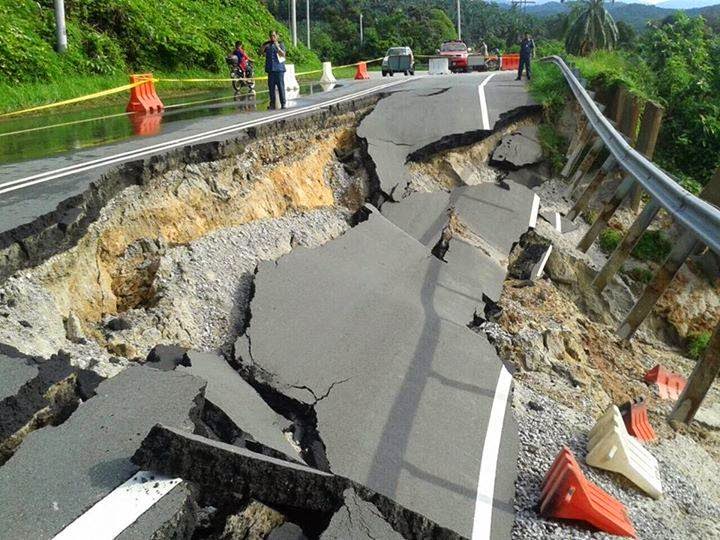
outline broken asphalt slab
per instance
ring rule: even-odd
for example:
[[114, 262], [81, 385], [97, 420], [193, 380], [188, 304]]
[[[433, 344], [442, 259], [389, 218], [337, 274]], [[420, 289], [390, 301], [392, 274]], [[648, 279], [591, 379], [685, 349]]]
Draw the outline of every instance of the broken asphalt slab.
[[382, 208], [382, 214], [395, 224], [428, 248], [433, 248], [440, 240], [443, 232], [453, 216], [455, 230], [443, 258], [455, 275], [464, 277], [466, 290], [479, 291], [495, 302], [499, 300], [506, 271], [508, 256], [513, 245], [532, 224], [533, 212], [537, 212], [538, 197], [527, 188], [513, 183], [499, 184], [486, 184], [456, 188], [450, 192], [415, 193], [397, 203], [386, 202]]
[[[256, 277], [250, 328], [236, 343], [237, 358], [250, 377], [316, 412], [318, 437], [323, 441], [331, 470], [390, 499], [461, 536], [471, 536], [481, 456], [501, 365], [493, 347], [481, 336], [467, 328], [481, 296], [458, 291], [459, 278], [450, 282], [448, 265], [430, 254], [430, 250], [373, 210], [367, 219], [334, 241], [313, 250], [297, 249], [273, 263], [261, 263]], [[517, 430], [508, 414], [496, 480], [493, 519], [499, 535], [508, 535], [513, 519], [510, 501], [513, 493]]]
[[7, 538], [52, 538], [86, 511], [127, 480], [139, 469], [129, 460], [153, 425], [160, 422], [192, 431], [202, 406], [205, 382], [187, 374], [160, 371], [141, 367], [131, 367], [99, 385], [96, 396], [84, 403], [63, 423], [56, 427], [46, 427], [30, 434], [12, 458], [0, 468], [0, 529]]
[[396, 532], [385, 520], [373, 504], [362, 499], [353, 489], [349, 488], [343, 494], [344, 498], [343, 505], [333, 516], [328, 527], [321, 536], [319, 540], [366, 540], [371, 539], [394, 540], [403, 540], [403, 536]]
[[[404, 531], [407, 538], [457, 538], [453, 533], [365, 488], [357, 485], [349, 479], [303, 465], [280, 460], [184, 431], [158, 424], [154, 426], [133, 457], [133, 462], [144, 468], [179, 477], [209, 489], [218, 494], [229, 493], [243, 499], [252, 499], [277, 507], [336, 516], [344, 505], [351, 505], [350, 516], [358, 518], [361, 523], [373, 525], [371, 529], [390, 533], [394, 530], [386, 520], [392, 521], [396, 527]], [[335, 525], [331, 530], [340, 531], [347, 525], [339, 515]], [[297, 532], [296, 527], [287, 527], [286, 535]], [[400, 535], [379, 536], [391, 539]]]
[[84, 370], [71, 366], [67, 358], [56, 355], [47, 360], [25, 355], [11, 347], [0, 344], [0, 464], [4, 463], [29, 433], [46, 425], [61, 422], [74, 411], [79, 404], [93, 395], [95, 388], [102, 378], [93, 372]]
[[179, 477], [216, 490], [221, 490], [240, 495], [244, 498], [254, 498], [266, 503], [327, 512], [336, 509], [342, 499], [342, 494], [348, 483], [345, 479], [304, 465], [293, 463], [256, 453], [243, 448], [212, 440], [181, 430], [161, 425], [155, 425], [132, 458], [134, 463], [144, 468]]
[[474, 77], [465, 81], [441, 82], [430, 79], [414, 81], [412, 87], [407, 87], [380, 100], [372, 112], [363, 120], [358, 129], [358, 136], [366, 140], [368, 153], [374, 162], [381, 190], [396, 200], [402, 198], [409, 179], [405, 166], [408, 156], [427, 146], [453, 134], [477, 133], [466, 144], [480, 140], [482, 122], [478, 98], [478, 86], [480, 79]]
[[227, 362], [222, 356], [214, 354], [195, 351], [188, 351], [185, 355], [184, 365], [178, 366], [177, 371], [186, 372], [208, 382], [205, 394], [206, 401], [222, 411], [234, 425], [260, 444], [270, 448], [289, 459], [296, 461], [301, 460], [297, 450], [290, 442], [284, 433], [292, 423], [274, 412], [257, 393]]
[[533, 125], [523, 127], [503, 137], [502, 141], [494, 151], [491, 157], [490, 164], [499, 167], [514, 170], [529, 166], [538, 163], [544, 159], [543, 151], [538, 139], [538, 127]]

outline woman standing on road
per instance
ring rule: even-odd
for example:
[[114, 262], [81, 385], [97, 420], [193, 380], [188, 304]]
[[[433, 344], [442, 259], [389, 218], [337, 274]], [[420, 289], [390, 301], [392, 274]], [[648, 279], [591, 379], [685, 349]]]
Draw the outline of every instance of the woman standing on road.
[[263, 44], [261, 51], [265, 56], [265, 70], [268, 76], [268, 83], [270, 99], [270, 109], [276, 109], [276, 88], [279, 98], [282, 110], [286, 108], [286, 101], [284, 75], [286, 69], [284, 64], [286, 54], [285, 49], [278, 39], [277, 33], [273, 30], [270, 34], [270, 40]]

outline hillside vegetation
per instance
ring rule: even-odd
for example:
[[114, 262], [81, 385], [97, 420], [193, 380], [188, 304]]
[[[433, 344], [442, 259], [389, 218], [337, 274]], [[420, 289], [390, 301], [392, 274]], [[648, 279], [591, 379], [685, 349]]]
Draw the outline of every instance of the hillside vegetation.
[[[218, 71], [224, 68], [224, 57], [230, 51], [235, 40], [240, 40], [247, 44], [252, 56], [266, 39], [270, 30], [277, 29], [285, 43], [289, 42], [288, 32], [267, 10], [259, 0], [167, 0], [152, 2], [141, 0], [65, 0], [69, 49], [65, 55], [59, 55], [53, 50], [55, 26], [52, 0], [0, 0], [0, 84], [12, 85], [17, 83], [38, 81], [51, 82], [75, 75], [109, 75], [152, 69], [167, 71], [198, 70]], [[304, 66], [319, 65], [317, 57], [301, 45], [288, 50], [290, 60]]]

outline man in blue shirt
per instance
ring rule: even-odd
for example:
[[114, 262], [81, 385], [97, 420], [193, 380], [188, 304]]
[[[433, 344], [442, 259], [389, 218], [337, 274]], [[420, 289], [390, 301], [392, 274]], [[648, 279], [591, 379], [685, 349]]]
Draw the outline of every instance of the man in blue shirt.
[[520, 45], [520, 54], [518, 70], [518, 74], [516, 80], [521, 80], [523, 68], [526, 70], [527, 79], [531, 80], [531, 58], [534, 57], [535, 51], [535, 44], [529, 33], [525, 33], [525, 36]]
[[263, 44], [261, 51], [265, 56], [265, 70], [268, 76], [268, 81], [270, 100], [270, 109], [276, 108], [276, 104], [275, 93], [277, 89], [282, 110], [286, 108], [286, 101], [284, 75], [286, 69], [284, 62], [286, 53], [282, 44], [278, 40], [277, 32], [273, 31], [270, 34], [270, 40]]

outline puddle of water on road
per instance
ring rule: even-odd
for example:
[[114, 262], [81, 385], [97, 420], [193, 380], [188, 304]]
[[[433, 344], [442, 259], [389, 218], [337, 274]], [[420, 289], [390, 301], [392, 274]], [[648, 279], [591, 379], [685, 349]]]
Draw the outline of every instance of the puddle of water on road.
[[[0, 164], [4, 164], [52, 156], [66, 152], [112, 143], [135, 136], [149, 136], [158, 134], [169, 123], [204, 117], [228, 115], [243, 112], [263, 111], [268, 109], [269, 101], [267, 93], [259, 93], [255, 96], [249, 95], [245, 89], [236, 97], [229, 87], [163, 99], [167, 108], [161, 115], [123, 114], [125, 103], [52, 113], [46, 115], [18, 118], [0, 122]], [[300, 95], [309, 95], [326, 91], [318, 84], [301, 85]], [[56, 127], [44, 128], [52, 125]]]

